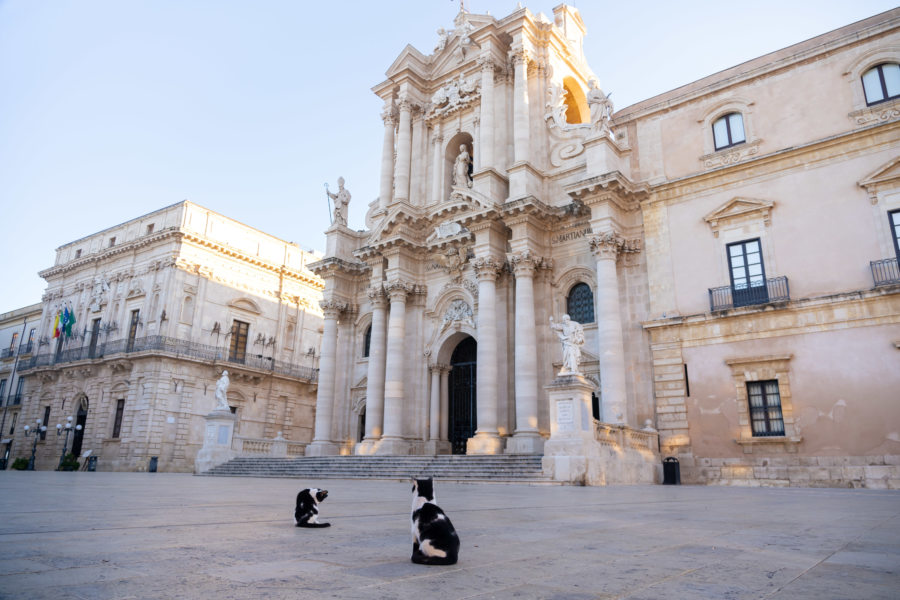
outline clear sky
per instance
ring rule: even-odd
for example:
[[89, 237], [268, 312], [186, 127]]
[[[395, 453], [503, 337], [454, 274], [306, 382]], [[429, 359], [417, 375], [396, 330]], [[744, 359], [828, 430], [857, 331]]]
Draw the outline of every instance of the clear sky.
[[[428, 55], [437, 41], [437, 27], [451, 28], [459, 0], [359, 1], [254, 0], [0, 0], [0, 248], [0, 313], [39, 302], [46, 284], [36, 273], [53, 265], [56, 247], [185, 198], [268, 233], [309, 248], [324, 250], [324, 229], [330, 224], [323, 183], [334, 189], [339, 175], [352, 195], [349, 225], [361, 230], [367, 205], [378, 195], [382, 138], [381, 101], [370, 91], [408, 42]], [[574, 0], [589, 31], [584, 43], [587, 61], [619, 109], [737, 64], [895, 7], [895, 0], [762, 0], [746, 3]], [[516, 0], [466, 0], [467, 10], [502, 17], [516, 9]], [[549, 16], [562, 0], [522, 2], [523, 6]]]

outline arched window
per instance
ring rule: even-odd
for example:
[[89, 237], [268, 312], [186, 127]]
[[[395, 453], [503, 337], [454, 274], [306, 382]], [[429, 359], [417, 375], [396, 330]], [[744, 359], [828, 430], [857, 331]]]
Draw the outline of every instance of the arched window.
[[567, 298], [567, 313], [571, 319], [583, 324], [588, 323], [593, 323], [595, 319], [594, 313], [593, 294], [591, 288], [587, 284], [582, 282], [572, 287]]
[[367, 327], [364, 338], [363, 357], [369, 357], [370, 353], [371, 331], [371, 325]]
[[743, 118], [740, 113], [734, 112], [726, 115], [716, 120], [713, 124], [714, 148], [718, 150], [737, 145], [746, 141], [744, 129]]
[[896, 63], [884, 63], [871, 68], [862, 75], [863, 86], [867, 105], [871, 105], [887, 101], [895, 98], [900, 97], [900, 66]]

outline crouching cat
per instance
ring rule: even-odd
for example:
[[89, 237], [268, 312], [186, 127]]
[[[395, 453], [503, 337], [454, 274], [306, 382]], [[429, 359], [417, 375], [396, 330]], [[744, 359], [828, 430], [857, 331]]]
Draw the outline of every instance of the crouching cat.
[[412, 490], [412, 529], [413, 549], [411, 559], [413, 563], [429, 565], [451, 565], [457, 562], [460, 543], [458, 535], [450, 520], [441, 508], [436, 505], [432, 478], [426, 479], [414, 479]]
[[328, 494], [327, 490], [312, 488], [302, 490], [297, 494], [294, 518], [297, 527], [320, 528], [325, 527], [329, 527], [331, 523], [318, 523], [318, 503], [324, 500]]

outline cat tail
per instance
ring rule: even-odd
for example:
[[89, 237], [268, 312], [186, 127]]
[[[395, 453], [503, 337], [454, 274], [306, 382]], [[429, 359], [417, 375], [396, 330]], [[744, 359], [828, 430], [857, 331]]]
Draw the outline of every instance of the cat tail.
[[296, 525], [297, 527], [314, 528], [320, 528], [329, 527], [332, 525], [329, 523], [297, 523]]

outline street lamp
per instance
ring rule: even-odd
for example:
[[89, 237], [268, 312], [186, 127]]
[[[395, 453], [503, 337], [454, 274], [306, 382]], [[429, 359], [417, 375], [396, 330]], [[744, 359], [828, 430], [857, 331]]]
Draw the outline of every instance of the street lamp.
[[34, 437], [32, 452], [27, 468], [27, 470], [35, 470], [34, 465], [35, 462], [36, 446], [40, 433], [45, 432], [47, 428], [42, 423], [40, 419], [36, 419], [34, 427], [27, 425], [24, 426], [26, 439], [30, 435]]
[[56, 426], [58, 437], [64, 429], [66, 434], [57, 471], [61, 470], [65, 456], [69, 434], [73, 429], [79, 432], [82, 428], [81, 424], [73, 425], [73, 417], [68, 415], [66, 425], [58, 424]]

